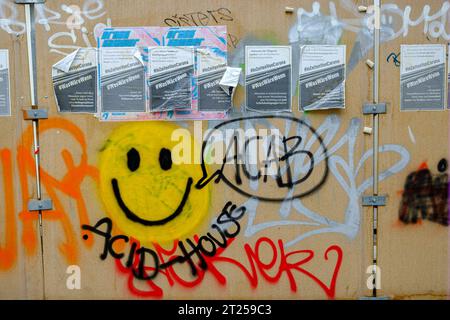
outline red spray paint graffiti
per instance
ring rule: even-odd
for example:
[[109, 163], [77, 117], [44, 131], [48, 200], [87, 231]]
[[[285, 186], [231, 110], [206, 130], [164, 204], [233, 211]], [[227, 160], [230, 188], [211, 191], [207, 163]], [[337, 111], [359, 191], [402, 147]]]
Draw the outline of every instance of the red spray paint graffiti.
[[[335, 298], [336, 284], [343, 258], [343, 250], [337, 245], [332, 245], [327, 248], [324, 254], [323, 259], [334, 263], [331, 278], [328, 283], [322, 280], [307, 269], [307, 264], [315, 258], [315, 252], [311, 250], [297, 250], [286, 252], [282, 240], [274, 241], [266, 236], [257, 240], [253, 247], [249, 243], [243, 246], [245, 264], [235, 259], [224, 255], [226, 249], [220, 248], [214, 257], [204, 257], [208, 268], [199, 268], [195, 277], [190, 280], [183, 279], [172, 265], [160, 273], [171, 287], [178, 286], [185, 288], [194, 288], [201, 285], [205, 277], [205, 272], [210, 272], [219, 285], [223, 286], [227, 284], [228, 278], [220, 269], [219, 265], [232, 265], [245, 276], [251, 288], [256, 289], [262, 279], [272, 284], [277, 284], [285, 278], [288, 282], [291, 292], [297, 292], [298, 286], [295, 276], [296, 273], [306, 276], [315, 282], [324, 292], [329, 299]], [[141, 281], [136, 279], [131, 269], [125, 267], [120, 259], [116, 259], [116, 266], [119, 272], [128, 276], [128, 287], [131, 293], [136, 296], [150, 298], [163, 298], [164, 292], [161, 286], [157, 284], [155, 280], [149, 280], [145, 281], [147, 289], [138, 288], [136, 281]], [[156, 244], [154, 246], [159, 258], [163, 263], [175, 258], [179, 242], [175, 242], [171, 249], [165, 249]], [[263, 261], [262, 252], [269, 253], [270, 262]], [[140, 261], [136, 259], [132, 268], [137, 267]], [[148, 271], [153, 271], [152, 267], [147, 267]], [[232, 238], [230, 244], [236, 239]]]

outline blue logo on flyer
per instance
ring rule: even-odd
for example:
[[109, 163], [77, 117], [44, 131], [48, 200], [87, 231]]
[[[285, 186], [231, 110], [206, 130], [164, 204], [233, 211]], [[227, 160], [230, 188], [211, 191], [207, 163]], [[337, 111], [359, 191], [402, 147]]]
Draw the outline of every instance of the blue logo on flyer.
[[116, 31], [112, 30], [105, 30], [102, 35], [101, 37], [102, 43], [102, 47], [135, 47], [137, 42], [139, 42], [139, 39], [130, 39], [131, 31], [123, 30]]
[[196, 30], [190, 29], [171, 29], [173, 30], [169, 30], [166, 36], [168, 46], [200, 46], [201, 44], [205, 39], [203, 38], [195, 38], [195, 36]]

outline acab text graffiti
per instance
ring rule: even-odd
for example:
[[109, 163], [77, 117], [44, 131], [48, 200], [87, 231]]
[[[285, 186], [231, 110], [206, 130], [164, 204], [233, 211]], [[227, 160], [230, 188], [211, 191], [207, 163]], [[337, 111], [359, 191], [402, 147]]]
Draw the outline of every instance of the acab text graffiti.
[[[234, 119], [223, 122], [210, 131], [203, 141], [201, 162], [203, 177], [197, 182], [196, 187], [201, 189], [214, 180], [215, 184], [224, 181], [230, 188], [243, 195], [265, 201], [286, 201], [307, 196], [318, 190], [325, 182], [329, 173], [327, 149], [321, 137], [311, 125], [304, 121], [295, 117], [266, 115]], [[205, 166], [207, 154], [212, 150], [216, 151], [217, 137], [221, 137], [220, 131], [227, 130], [227, 128], [253, 121], [267, 121], [269, 120], [284, 120], [287, 126], [300, 129], [296, 133], [277, 136], [273, 135], [265, 137], [258, 134], [247, 135], [226, 135], [225, 142], [225, 152], [220, 169], [209, 175]], [[285, 197], [274, 197], [273, 195], [265, 194], [260, 190], [256, 191], [251, 189], [254, 182], [259, 182], [268, 186], [272, 184], [287, 193], [293, 191], [292, 195]], [[250, 149], [251, 143], [260, 140], [267, 140], [262, 146], [263, 152], [254, 152], [255, 148]], [[305, 186], [314, 171], [319, 178], [316, 182]], [[251, 161], [255, 153], [263, 154], [258, 161]], [[312, 136], [311, 144], [305, 149], [305, 142], [308, 136]], [[233, 164], [233, 170], [226, 170], [226, 164]], [[293, 163], [297, 163], [297, 174], [294, 173], [295, 167]], [[259, 163], [263, 168], [258, 168]], [[242, 131], [233, 130], [238, 133]], [[249, 130], [245, 132], [253, 132]]]

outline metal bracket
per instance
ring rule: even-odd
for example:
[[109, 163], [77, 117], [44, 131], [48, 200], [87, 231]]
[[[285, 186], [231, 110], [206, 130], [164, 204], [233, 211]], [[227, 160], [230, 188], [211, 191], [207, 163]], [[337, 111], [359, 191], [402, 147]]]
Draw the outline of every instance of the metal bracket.
[[373, 206], [371, 207], [378, 206], [386, 206], [387, 198], [387, 197], [383, 195], [381, 196], [363, 196], [362, 199], [362, 205], [365, 206]]
[[24, 120], [37, 120], [48, 119], [48, 111], [45, 109], [23, 109], [23, 116]]
[[14, 2], [17, 4], [41, 4], [46, 2], [46, 0], [15, 0]]
[[363, 106], [363, 114], [367, 115], [368, 114], [384, 114], [387, 112], [387, 108], [386, 103], [382, 103], [374, 104], [365, 103]]
[[51, 199], [44, 199], [40, 200], [34, 199], [30, 199], [28, 202], [28, 211], [39, 211], [52, 210], [53, 208], [53, 204]]

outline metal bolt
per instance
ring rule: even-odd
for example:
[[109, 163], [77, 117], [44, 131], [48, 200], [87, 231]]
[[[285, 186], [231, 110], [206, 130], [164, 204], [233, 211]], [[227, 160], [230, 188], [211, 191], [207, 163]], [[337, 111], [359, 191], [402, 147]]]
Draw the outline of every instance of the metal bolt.
[[285, 7], [285, 12], [288, 13], [293, 13], [294, 12], [294, 8], [292, 7]]
[[361, 5], [359, 6], [358, 7], [358, 11], [361, 12], [367, 12], [368, 8], [367, 6]]

